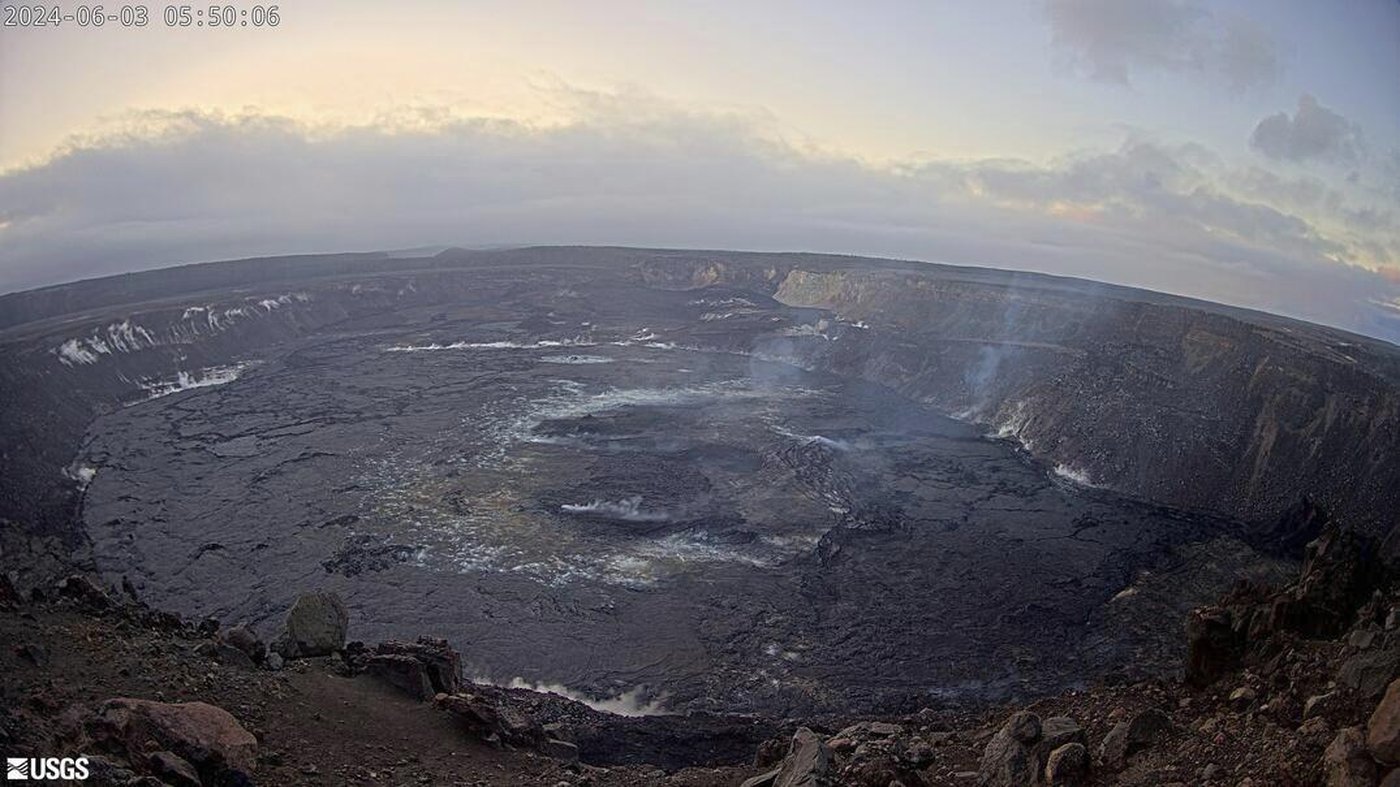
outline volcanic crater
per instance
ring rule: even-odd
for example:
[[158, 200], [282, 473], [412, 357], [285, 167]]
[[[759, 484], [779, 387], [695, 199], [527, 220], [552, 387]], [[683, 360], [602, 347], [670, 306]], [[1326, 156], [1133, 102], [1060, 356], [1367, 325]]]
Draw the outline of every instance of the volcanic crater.
[[1291, 553], [1260, 526], [1301, 494], [1328, 500], [1361, 525], [1382, 520], [1396, 490], [1395, 468], [1337, 446], [1396, 445], [1395, 348], [1325, 328], [1139, 291], [1040, 276], [846, 258], [618, 249], [524, 249], [406, 259], [361, 255], [224, 263], [128, 277], [12, 296], [0, 365], [11, 400], [44, 408], [45, 419], [5, 414], [6, 454], [4, 516], [84, 552], [101, 573], [128, 580], [156, 606], [273, 630], [299, 591], [336, 590], [348, 603], [356, 635], [368, 640], [436, 632], [459, 646], [473, 676], [499, 683], [558, 686], [593, 700], [627, 696], [639, 710], [799, 713], [886, 711], [1055, 691], [1109, 673], [1152, 674], [1174, 668], [1183, 613], [1243, 576], [1277, 580], [1292, 573]]

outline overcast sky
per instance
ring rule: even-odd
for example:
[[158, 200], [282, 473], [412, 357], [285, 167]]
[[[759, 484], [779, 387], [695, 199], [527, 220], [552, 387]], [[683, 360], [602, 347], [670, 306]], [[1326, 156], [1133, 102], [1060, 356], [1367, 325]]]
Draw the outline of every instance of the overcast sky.
[[1400, 1], [1029, 0], [841, 2], [559, 2], [299, 0], [281, 5], [278, 29], [166, 29], [157, 4], [146, 29], [0, 28], [0, 291], [182, 262], [265, 254], [459, 244], [584, 243], [849, 252], [1063, 273], [1246, 305], [1400, 340]]

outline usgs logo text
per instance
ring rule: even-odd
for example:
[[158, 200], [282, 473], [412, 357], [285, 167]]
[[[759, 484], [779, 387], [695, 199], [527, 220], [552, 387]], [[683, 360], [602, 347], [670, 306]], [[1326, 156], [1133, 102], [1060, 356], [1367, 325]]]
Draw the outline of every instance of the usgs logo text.
[[84, 757], [76, 758], [19, 758], [7, 757], [6, 779], [18, 781], [39, 780], [61, 780], [80, 781], [85, 780], [89, 777], [88, 759]]

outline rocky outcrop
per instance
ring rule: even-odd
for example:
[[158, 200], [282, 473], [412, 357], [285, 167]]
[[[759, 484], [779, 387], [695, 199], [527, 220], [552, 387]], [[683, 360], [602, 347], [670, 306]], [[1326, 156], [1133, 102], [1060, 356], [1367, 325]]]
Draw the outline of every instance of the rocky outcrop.
[[507, 704], [493, 702], [486, 697], [475, 694], [465, 694], [440, 695], [435, 698], [435, 704], [458, 719], [470, 734], [488, 742], [536, 748], [546, 739], [541, 723]]
[[458, 691], [461, 671], [461, 657], [444, 638], [421, 637], [415, 642], [390, 641], [377, 644], [371, 653], [354, 648], [347, 654], [349, 663], [354, 670], [368, 674], [396, 687], [417, 699], [428, 700], [439, 694], [452, 694]]
[[[1186, 624], [1187, 656], [1185, 671], [1187, 681], [1197, 686], [1207, 686], [1223, 674], [1236, 669], [1243, 658], [1264, 656], [1264, 650], [1280, 636], [1329, 638], [1349, 629], [1370, 597], [1384, 581], [1384, 572], [1375, 555], [1374, 540], [1336, 522], [1326, 525], [1317, 537], [1306, 545], [1303, 565], [1297, 581], [1279, 590], [1244, 582], [1218, 604], [1192, 610]], [[1340, 682], [1367, 695], [1377, 695], [1389, 680], [1388, 676], [1393, 663], [1400, 664], [1400, 642], [1395, 649], [1360, 654], [1354, 664], [1344, 667]]]

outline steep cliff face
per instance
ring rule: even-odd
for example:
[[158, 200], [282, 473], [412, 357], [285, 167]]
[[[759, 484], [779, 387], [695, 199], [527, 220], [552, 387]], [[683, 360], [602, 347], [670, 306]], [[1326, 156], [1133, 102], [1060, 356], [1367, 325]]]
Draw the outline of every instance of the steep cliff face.
[[[1329, 329], [1183, 299], [1033, 275], [929, 267], [927, 271], [810, 268], [799, 264], [761, 278], [776, 282], [772, 293], [781, 303], [825, 309], [869, 328], [806, 350], [812, 361], [844, 374], [859, 375], [990, 427], [1081, 480], [1175, 506], [1210, 510], [1254, 521], [1271, 519], [1303, 493], [1373, 532], [1391, 527], [1398, 502], [1396, 449], [1400, 444], [1400, 373], [1395, 347]], [[718, 270], [712, 261], [696, 272], [697, 279], [753, 281], [752, 269]]]

